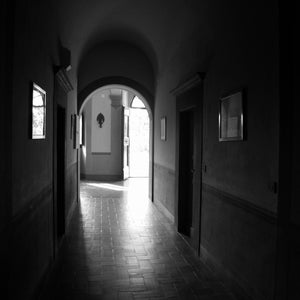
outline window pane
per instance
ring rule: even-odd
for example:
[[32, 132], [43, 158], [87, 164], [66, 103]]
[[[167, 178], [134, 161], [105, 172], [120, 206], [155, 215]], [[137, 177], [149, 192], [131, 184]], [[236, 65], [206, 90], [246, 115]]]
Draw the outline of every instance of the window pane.
[[132, 102], [131, 107], [134, 108], [145, 108], [145, 106], [143, 102], [136, 96], [135, 96]]
[[44, 105], [44, 101], [43, 96], [39, 91], [34, 90], [33, 93], [33, 106], [42, 106]]
[[32, 112], [33, 119], [32, 122], [32, 130], [33, 138], [38, 137], [43, 137], [44, 135], [44, 123], [45, 111], [44, 107], [33, 107]]
[[33, 83], [32, 98], [32, 139], [44, 139], [46, 134], [46, 92], [40, 87], [37, 84]]

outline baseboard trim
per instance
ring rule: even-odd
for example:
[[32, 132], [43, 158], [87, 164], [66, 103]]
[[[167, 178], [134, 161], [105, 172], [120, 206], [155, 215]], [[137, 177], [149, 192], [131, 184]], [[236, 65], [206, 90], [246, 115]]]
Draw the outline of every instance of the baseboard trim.
[[204, 183], [202, 185], [203, 191], [212, 195], [215, 195], [218, 200], [225, 202], [242, 209], [254, 215], [258, 216], [268, 222], [272, 224], [276, 224], [277, 222], [277, 215], [274, 213], [258, 206], [248, 201], [220, 190], [214, 187]]
[[68, 213], [66, 220], [66, 232], [67, 232], [72, 218], [74, 214], [75, 209], [77, 205], [77, 202], [78, 201], [74, 200]]
[[260, 294], [247, 286], [247, 284], [242, 282], [237, 279], [239, 277], [233, 274], [227, 269], [212, 255], [201, 245], [200, 248], [200, 259], [210, 270], [224, 285], [230, 289], [238, 300], [265, 300], [265, 298]]
[[175, 223], [175, 219], [174, 217], [168, 210], [159, 200], [155, 199], [153, 203], [154, 203], [154, 204], [158, 209], [161, 212], [174, 224]]
[[80, 179], [94, 181], [106, 181], [104, 182], [113, 181], [120, 181], [122, 180], [122, 176], [118, 174], [116, 175], [103, 175], [85, 174], [80, 174]]
[[40, 300], [42, 300], [43, 293], [45, 290], [47, 286], [51, 276], [53, 267], [54, 265], [54, 261], [52, 257], [49, 261], [47, 266], [38, 284], [34, 294], [33, 297], [33, 299]]
[[41, 191], [31, 198], [31, 200], [27, 202], [23, 208], [15, 215], [9, 223], [9, 227], [11, 227], [13, 223], [16, 227], [18, 224], [22, 224], [23, 221], [27, 219], [32, 215], [46, 203], [50, 199], [52, 202], [52, 198], [51, 200], [53, 190], [52, 188], [52, 184], [49, 184], [41, 190]]
[[164, 171], [170, 174], [170, 175], [174, 175], [175, 177], [175, 170], [172, 169], [168, 167], [162, 165], [158, 163], [154, 163], [154, 167], [155, 169]]

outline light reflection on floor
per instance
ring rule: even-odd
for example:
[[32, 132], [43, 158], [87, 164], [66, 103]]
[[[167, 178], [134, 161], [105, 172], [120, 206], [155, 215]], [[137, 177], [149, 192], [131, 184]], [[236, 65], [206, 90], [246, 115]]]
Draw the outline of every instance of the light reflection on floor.
[[148, 179], [131, 179], [124, 182], [106, 183], [82, 181], [81, 185], [80, 202], [76, 209], [62, 248], [59, 262], [60, 266], [53, 277], [53, 282], [46, 291], [46, 296], [41, 298], [45, 300], [64, 299], [80, 300], [111, 299], [119, 300], [154, 299], [184, 299], [231, 300], [235, 299], [197, 258], [187, 244], [177, 233], [173, 224], [160, 213], [148, 198]]
[[[149, 215], [149, 211], [148, 207], [151, 203], [148, 193], [149, 193], [148, 185], [149, 179], [147, 178], [130, 178], [124, 181], [112, 182], [97, 182], [83, 181], [81, 185], [81, 212], [84, 217], [83, 220], [84, 225], [91, 224], [92, 221], [90, 217], [93, 213], [90, 208], [94, 205], [100, 206], [102, 214], [99, 219], [103, 221], [103, 213], [107, 219], [110, 214], [110, 210], [115, 210], [117, 206], [121, 205], [125, 208], [121, 216], [119, 215], [115, 217], [117, 219], [132, 230], [138, 226], [143, 226], [147, 224], [151, 218]], [[83, 234], [87, 235], [89, 234], [85, 229]], [[108, 222], [112, 222], [112, 220], [108, 218]], [[83, 226], [83, 228], [89, 228], [89, 226]], [[122, 204], [118, 203], [122, 200]]]
[[128, 189], [127, 187], [123, 187], [115, 184], [101, 183], [97, 183], [91, 182], [93, 183], [87, 183], [87, 185], [96, 187], [104, 189], [114, 190], [119, 191], [127, 191]]

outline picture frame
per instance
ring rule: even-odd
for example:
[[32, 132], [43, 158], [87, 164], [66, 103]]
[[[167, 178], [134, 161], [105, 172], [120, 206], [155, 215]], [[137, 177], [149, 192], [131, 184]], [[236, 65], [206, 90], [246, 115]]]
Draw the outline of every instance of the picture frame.
[[167, 139], [167, 119], [165, 116], [161, 118], [161, 140], [166, 141]]
[[83, 112], [79, 117], [79, 143], [80, 147], [86, 146], [85, 145], [85, 116]]
[[31, 97], [31, 128], [30, 132], [31, 136], [31, 139], [36, 140], [41, 140], [46, 139], [46, 115], [47, 111], [46, 100], [46, 91], [39, 86], [39, 85], [34, 82], [32, 82]]
[[79, 147], [79, 135], [80, 131], [79, 133], [80, 127], [79, 116], [75, 114], [73, 116], [73, 134], [74, 132], [73, 147], [74, 149], [78, 149]]
[[75, 115], [71, 114], [70, 119], [70, 139], [72, 140], [74, 137], [74, 116]]
[[219, 142], [228, 141], [240, 141], [244, 140], [245, 136], [244, 132], [245, 128], [244, 103], [244, 91], [240, 89], [224, 96], [219, 99]]

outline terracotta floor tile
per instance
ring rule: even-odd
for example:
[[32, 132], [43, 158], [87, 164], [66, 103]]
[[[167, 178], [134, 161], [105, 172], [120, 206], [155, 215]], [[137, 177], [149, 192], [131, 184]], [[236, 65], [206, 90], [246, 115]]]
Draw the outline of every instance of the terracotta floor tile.
[[195, 255], [173, 226], [156, 208], [147, 198], [147, 179], [131, 179], [124, 182], [109, 183], [109, 185], [98, 182], [81, 182], [81, 199], [64, 240], [59, 259], [60, 264], [42, 299], [88, 299], [121, 299], [125, 300], [142, 299], [184, 299], [233, 300], [234, 298], [213, 276], [207, 268]]

